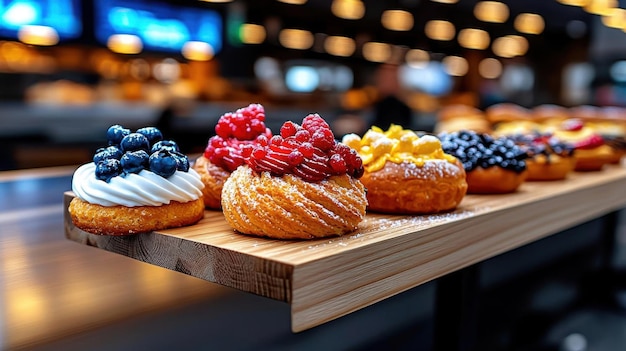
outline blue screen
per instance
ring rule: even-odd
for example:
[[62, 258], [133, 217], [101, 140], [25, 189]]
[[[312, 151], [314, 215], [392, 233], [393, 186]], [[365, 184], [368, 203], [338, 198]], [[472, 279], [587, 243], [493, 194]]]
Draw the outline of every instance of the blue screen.
[[104, 44], [112, 34], [132, 34], [141, 38], [144, 48], [156, 51], [179, 52], [187, 41], [199, 41], [207, 43], [212, 47], [215, 53], [219, 52], [222, 46], [222, 19], [219, 13], [209, 9], [182, 7], [154, 1], [108, 0], [97, 0], [95, 8], [95, 33], [97, 40]]
[[52, 27], [57, 31], [60, 40], [77, 38], [81, 35], [82, 31], [80, 8], [80, 0], [0, 0], [0, 36], [16, 38], [20, 28], [25, 25], [39, 25]]

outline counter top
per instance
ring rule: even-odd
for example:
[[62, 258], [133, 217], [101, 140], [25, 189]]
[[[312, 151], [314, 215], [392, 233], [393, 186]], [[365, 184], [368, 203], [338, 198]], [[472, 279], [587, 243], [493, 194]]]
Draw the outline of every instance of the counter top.
[[310, 241], [283, 241], [258, 238], [237, 234], [227, 225], [220, 211], [206, 211], [204, 219], [192, 226], [125, 237], [100, 236], [89, 234], [74, 227], [67, 213], [67, 206], [74, 194], [65, 192], [65, 230], [68, 239], [241, 290], [290, 303], [292, 331], [299, 332], [340, 317], [411, 288], [617, 209], [626, 206], [626, 167], [608, 165], [602, 172], [574, 173], [564, 181], [524, 183], [516, 193], [503, 195], [467, 195], [456, 211], [444, 214], [424, 216], [395, 216], [368, 213], [357, 231], [341, 237]]

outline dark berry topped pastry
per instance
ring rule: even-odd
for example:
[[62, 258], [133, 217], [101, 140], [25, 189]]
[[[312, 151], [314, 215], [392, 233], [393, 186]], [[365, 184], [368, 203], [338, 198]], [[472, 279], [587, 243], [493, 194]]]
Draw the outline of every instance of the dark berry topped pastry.
[[249, 106], [225, 114], [220, 117], [215, 128], [216, 135], [210, 138], [203, 154], [195, 162], [193, 167], [200, 175], [205, 186], [203, 190], [205, 206], [209, 208], [217, 209], [221, 208], [221, 195], [223, 184], [233, 171], [244, 163], [243, 149], [250, 151], [252, 147], [262, 141], [266, 143], [272, 135], [271, 131], [265, 125], [265, 114], [264, 107], [259, 104], [250, 104]]
[[119, 125], [114, 125], [107, 130], [107, 140], [108, 146], [98, 149], [93, 157], [93, 162], [80, 166], [74, 174], [72, 181], [72, 189], [76, 197], [70, 202], [69, 211], [75, 226], [94, 234], [125, 235], [191, 224], [202, 218], [204, 209], [201, 190], [204, 186], [196, 172], [190, 168], [187, 156], [179, 152], [176, 142], [169, 140], [163, 140], [163, 134], [155, 127], [145, 127], [133, 132]]
[[536, 180], [558, 180], [565, 179], [574, 168], [576, 161], [574, 156], [575, 152], [575, 146], [559, 139], [550, 134], [533, 133], [533, 134], [511, 136], [512, 139], [528, 154], [530, 158], [526, 160], [528, 171], [528, 175], [527, 180], [531, 181]]
[[467, 174], [468, 193], [506, 193], [515, 191], [527, 177], [526, 159], [530, 156], [516, 144], [514, 140], [507, 137], [500, 137], [496, 138], [486, 133], [478, 133], [471, 131], [461, 131], [452, 133], [443, 133], [439, 135], [444, 152], [458, 158], [461, 162]]
[[260, 139], [257, 146], [244, 149], [245, 164], [237, 168], [225, 182], [222, 193], [222, 208], [227, 222], [240, 233], [282, 239], [309, 239], [341, 235], [355, 230], [364, 217], [367, 205], [365, 189], [359, 179], [364, 173], [362, 161], [354, 149], [336, 141], [328, 124], [318, 114], [312, 114], [304, 118], [301, 125], [291, 122], [283, 124], [280, 134], [273, 136], [268, 140]]

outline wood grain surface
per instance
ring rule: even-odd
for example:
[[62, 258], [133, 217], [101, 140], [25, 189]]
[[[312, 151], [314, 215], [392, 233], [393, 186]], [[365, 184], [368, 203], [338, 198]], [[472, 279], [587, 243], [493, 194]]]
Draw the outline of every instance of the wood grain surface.
[[236, 233], [230, 228], [219, 211], [206, 211], [204, 219], [192, 226], [125, 237], [100, 236], [87, 233], [74, 227], [67, 212], [67, 206], [74, 194], [65, 192], [65, 231], [68, 239], [224, 285], [290, 303], [293, 331], [298, 332], [324, 323], [431, 280], [620, 208], [626, 206], [626, 167], [610, 166], [599, 172], [575, 173], [563, 181], [524, 183], [516, 193], [501, 195], [467, 195], [457, 210], [444, 214], [420, 216], [397, 216], [369, 213], [356, 231], [341, 237], [310, 241], [280, 241], [247, 236]]

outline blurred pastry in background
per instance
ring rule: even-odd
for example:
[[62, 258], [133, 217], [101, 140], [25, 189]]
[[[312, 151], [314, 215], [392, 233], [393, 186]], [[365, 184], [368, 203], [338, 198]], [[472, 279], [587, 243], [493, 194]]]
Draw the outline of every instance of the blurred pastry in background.
[[565, 142], [573, 144], [575, 151], [576, 164], [575, 171], [598, 171], [602, 169], [604, 165], [609, 163], [615, 158], [613, 149], [605, 143], [603, 137], [591, 128], [587, 126], [583, 120], [579, 118], [564, 120], [552, 134], [557, 138]]
[[570, 118], [569, 110], [562, 106], [554, 104], [543, 104], [535, 107], [531, 109], [531, 119], [536, 122], [540, 124], [542, 132], [551, 132], [557, 129], [559, 129], [562, 122]]
[[437, 121], [434, 130], [436, 134], [444, 132], [453, 132], [463, 130], [469, 130], [481, 133], [486, 133], [491, 132], [491, 126], [482, 110], [468, 105], [458, 104], [444, 106], [439, 112], [437, 116]]
[[516, 104], [510, 103], [500, 103], [486, 108], [485, 113], [487, 120], [491, 123], [491, 127], [494, 135], [498, 136], [513, 135], [521, 135], [536, 132], [539, 128], [538, 123], [531, 119], [530, 112], [528, 109]]

